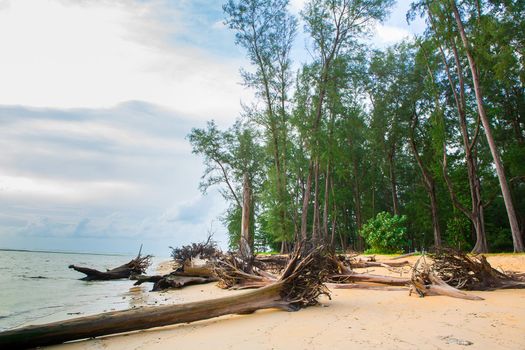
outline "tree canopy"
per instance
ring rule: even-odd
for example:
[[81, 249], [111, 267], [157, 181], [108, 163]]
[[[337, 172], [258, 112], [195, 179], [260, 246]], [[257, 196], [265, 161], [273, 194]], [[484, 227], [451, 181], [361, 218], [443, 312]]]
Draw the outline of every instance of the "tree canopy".
[[243, 49], [253, 69], [241, 72], [245, 87], [255, 91], [257, 104], [245, 107], [243, 118], [228, 130], [222, 131], [211, 121], [205, 129], [194, 129], [189, 136], [194, 153], [203, 156], [206, 167], [200, 189], [218, 185], [230, 206], [223, 219], [230, 234], [232, 248], [239, 242], [242, 199], [243, 175], [249, 175], [252, 203], [250, 234], [255, 249], [289, 251], [298, 241], [307, 240], [315, 245], [326, 244], [338, 249], [398, 251], [423, 250], [444, 246], [477, 252], [496, 251], [522, 251], [525, 226], [525, 84], [524, 60], [525, 5], [519, 0], [485, 0], [457, 2], [453, 0], [415, 0], [407, 17], [409, 21], [420, 15], [428, 23], [424, 34], [381, 50], [375, 49], [365, 40], [373, 27], [388, 16], [394, 0], [308, 0], [301, 14], [305, 34], [309, 36], [311, 60], [294, 72], [290, 53], [295, 41], [299, 20], [288, 11], [288, 0], [230, 0], [224, 6], [225, 22], [235, 34], [236, 42]]

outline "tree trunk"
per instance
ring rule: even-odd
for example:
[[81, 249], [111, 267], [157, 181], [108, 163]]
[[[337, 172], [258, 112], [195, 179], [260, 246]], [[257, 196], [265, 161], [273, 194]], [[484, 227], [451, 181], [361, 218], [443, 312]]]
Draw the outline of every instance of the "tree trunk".
[[432, 222], [434, 239], [434, 244], [436, 248], [441, 247], [441, 230], [439, 221], [438, 208], [438, 204], [436, 196], [435, 184], [433, 182], [430, 189], [428, 194], [430, 199], [431, 211]]
[[429, 197], [430, 203], [432, 223], [433, 229], [434, 241], [434, 245], [437, 249], [441, 247], [441, 231], [439, 221], [438, 208], [438, 204], [436, 196], [435, 181], [428, 169], [424, 164], [419, 154], [415, 140], [415, 131], [418, 121], [418, 117], [416, 113], [414, 113], [410, 133], [410, 144], [415, 158], [422, 175], [424, 187]]
[[360, 175], [358, 167], [358, 163], [355, 154], [353, 158], [354, 182], [354, 207], [356, 219], [356, 224], [357, 228], [356, 233], [356, 243], [355, 247], [357, 251], [364, 251], [364, 241], [359, 232], [361, 230], [363, 222], [362, 215], [361, 200], [360, 179]]
[[313, 215], [312, 236], [312, 240], [315, 247], [319, 244], [320, 234], [320, 222], [319, 189], [319, 160], [317, 156], [314, 165], [314, 208]]
[[328, 160], [327, 165], [327, 167], [325, 175], [325, 190], [324, 194], [323, 213], [323, 240], [324, 242], [328, 242], [329, 233], [328, 230], [328, 216], [329, 196], [330, 172], [330, 163]]
[[[450, 40], [455, 62], [459, 86], [459, 95], [456, 90], [445, 54], [441, 46], [438, 46], [439, 49], [456, 106], [465, 154], [465, 161], [467, 166], [469, 186], [471, 197], [471, 207], [470, 211], [463, 207], [457, 198], [450, 180], [447, 173], [446, 148], [444, 144], [443, 151], [443, 172], [453, 205], [468, 217], [475, 229], [476, 237], [476, 242], [473, 253], [488, 253], [483, 216], [483, 208], [481, 200], [481, 191], [479, 179], [477, 173], [477, 158], [473, 151], [476, 145], [477, 136], [479, 131], [479, 124], [471, 141], [468, 131], [466, 116], [466, 109], [465, 88], [463, 72], [458, 52], [454, 40]], [[432, 25], [434, 25], [432, 14], [429, 10], [429, 15]]]
[[300, 246], [291, 257], [280, 279], [267, 286], [248, 293], [221, 298], [184, 304], [149, 307], [112, 312], [41, 325], [33, 325], [7, 331], [0, 333], [0, 349], [19, 349], [56, 344], [68, 341], [151, 328], [175, 324], [192, 322], [230, 314], [248, 314], [260, 309], [275, 308], [291, 311], [304, 307], [317, 304], [318, 296], [322, 294], [329, 295], [328, 291], [322, 282], [328, 262], [325, 255], [318, 248], [305, 256]]
[[222, 298], [177, 305], [160, 306], [110, 312], [99, 315], [90, 316], [69, 320], [40, 325], [29, 326], [0, 333], [0, 344], [6, 348], [27, 348], [62, 343], [68, 341], [96, 337], [111, 334], [120, 333], [169, 325], [192, 322], [216, 317], [228, 314], [244, 314], [253, 312], [259, 309], [272, 308], [289, 308], [288, 303], [281, 300], [280, 294], [282, 287], [282, 281], [248, 293]]
[[331, 236], [330, 245], [335, 252], [335, 236], [336, 232], [337, 216], [337, 207], [335, 199], [334, 187], [333, 178], [330, 182], [330, 185], [332, 194], [333, 202], [332, 219]]
[[248, 174], [245, 173], [243, 177], [243, 200], [241, 225], [241, 229], [240, 250], [241, 256], [248, 258], [252, 256], [252, 242], [250, 233], [251, 193], [251, 189], [250, 182]]
[[464, 29], [463, 25], [455, 0], [450, 0], [454, 15], [467, 57], [473, 81], [478, 110], [489, 146], [494, 162], [507, 212], [513, 240], [514, 248], [514, 252], [523, 252], [524, 248], [522, 239], [511, 196], [503, 166], [501, 162], [497, 147], [492, 134], [491, 126], [484, 108], [482, 91], [480, 86], [477, 67], [473, 56], [470, 50], [470, 45]]
[[398, 286], [404, 286], [409, 284], [411, 280], [410, 278], [399, 277], [391, 276], [375, 275], [366, 273], [351, 273], [347, 274], [337, 275], [330, 276], [330, 280], [336, 280], [342, 283], [355, 282], [364, 282], [384, 284]]
[[399, 215], [399, 203], [397, 191], [397, 185], [394, 167], [395, 146], [393, 145], [388, 155], [390, 182], [391, 180], [391, 190], [393, 206], [393, 214], [395, 215]]
[[301, 239], [306, 242], [308, 238], [307, 233], [308, 217], [308, 213], [310, 198], [311, 187], [312, 177], [312, 172], [313, 168], [311, 160], [310, 163], [306, 185], [304, 191], [302, 208], [301, 219]]
[[88, 281], [99, 280], [109, 280], [122, 279], [124, 278], [129, 279], [131, 276], [143, 274], [146, 270], [150, 264], [151, 256], [149, 255], [143, 257], [142, 258], [139, 251], [139, 254], [136, 258], [125, 264], [110, 270], [105, 271], [101, 271], [94, 269], [72, 265], [68, 267], [86, 275], [82, 280]]

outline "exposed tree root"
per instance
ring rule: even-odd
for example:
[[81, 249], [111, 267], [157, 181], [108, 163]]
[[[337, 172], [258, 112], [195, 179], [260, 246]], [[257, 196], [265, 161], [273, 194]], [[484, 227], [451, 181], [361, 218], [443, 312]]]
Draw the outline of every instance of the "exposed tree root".
[[213, 268], [215, 276], [219, 279], [218, 287], [225, 289], [239, 289], [258, 288], [263, 287], [275, 282], [278, 278], [269, 273], [262, 270], [245, 261], [238, 256], [232, 253], [228, 253], [219, 257], [213, 261]]
[[208, 259], [213, 259], [218, 255], [222, 254], [218, 249], [215, 242], [212, 240], [212, 236], [210, 234], [205, 242], [197, 243], [192, 243], [192, 244], [176, 248], [170, 247], [172, 251], [171, 255], [175, 262], [182, 266], [190, 262], [193, 258]]
[[267, 271], [276, 274], [280, 274], [286, 266], [289, 260], [290, 256], [286, 254], [279, 254], [277, 255], [256, 255], [253, 263], [255, 267], [259, 268], [261, 270]]
[[410, 294], [414, 291], [418, 293], [421, 297], [433, 295], [440, 295], [469, 300], [483, 300], [483, 298], [473, 295], [465, 293], [449, 285], [436, 275], [429, 265], [427, 264], [424, 256], [422, 256], [416, 263], [413, 269], [411, 281], [412, 286]]
[[434, 262], [432, 269], [437, 276], [449, 285], [459, 289], [472, 290], [487, 290], [517, 288], [525, 288], [525, 282], [520, 279], [518, 275], [508, 274], [499, 271], [493, 268], [488, 262], [485, 256], [481, 255], [470, 256], [464, 253], [448, 249], [442, 249], [430, 255]]

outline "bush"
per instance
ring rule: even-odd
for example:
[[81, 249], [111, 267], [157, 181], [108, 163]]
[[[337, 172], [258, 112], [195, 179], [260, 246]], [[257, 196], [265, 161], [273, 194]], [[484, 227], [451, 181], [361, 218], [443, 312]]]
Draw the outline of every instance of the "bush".
[[395, 253], [400, 253], [407, 244], [407, 238], [405, 222], [406, 222], [406, 216], [393, 216], [386, 212], [382, 212], [377, 214], [375, 218], [370, 219], [362, 228], [359, 233], [364, 239], [370, 248], [367, 252], [370, 253], [388, 254]]

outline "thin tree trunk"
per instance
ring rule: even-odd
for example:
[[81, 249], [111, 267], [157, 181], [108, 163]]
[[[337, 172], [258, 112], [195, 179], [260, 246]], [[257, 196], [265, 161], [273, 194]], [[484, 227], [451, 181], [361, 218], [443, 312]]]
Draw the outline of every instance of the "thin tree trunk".
[[360, 175], [358, 169], [358, 163], [356, 157], [354, 156], [353, 164], [354, 176], [354, 207], [356, 219], [356, 224], [357, 228], [356, 233], [356, 245], [355, 247], [357, 251], [364, 251], [364, 241], [359, 232], [361, 230], [363, 223], [361, 201], [361, 197], [360, 180], [359, 182]]
[[434, 242], [434, 246], [437, 248], [441, 247], [441, 232], [439, 220], [438, 209], [438, 204], [436, 196], [435, 181], [431, 174], [428, 170], [420, 156], [415, 141], [415, 131], [418, 121], [418, 117], [416, 113], [414, 113], [410, 133], [410, 143], [414, 156], [422, 174], [424, 187], [430, 200], [431, 214], [433, 230]]
[[494, 162], [507, 212], [513, 240], [514, 248], [514, 252], [523, 252], [524, 248], [522, 239], [512, 200], [505, 173], [492, 133], [491, 126], [485, 111], [483, 101], [483, 96], [479, 80], [476, 63], [470, 49], [470, 45], [467, 37], [464, 28], [455, 0], [450, 0], [450, 2], [467, 57], [473, 81], [478, 110], [481, 120]]
[[334, 201], [333, 208], [333, 214], [331, 226], [331, 234], [330, 245], [335, 251], [335, 235], [336, 231], [337, 217], [336, 212], [337, 208], [335, 203]]
[[[458, 200], [447, 172], [447, 158], [445, 144], [443, 147], [443, 172], [453, 205], [468, 217], [474, 227], [476, 235], [476, 243], [473, 250], [474, 253], [484, 253], [488, 252], [483, 215], [483, 208], [481, 200], [481, 189], [479, 179], [477, 174], [476, 157], [473, 151], [475, 147], [479, 130], [479, 123], [471, 141], [467, 128], [466, 109], [465, 88], [463, 72], [457, 48], [453, 39], [450, 39], [451, 46], [454, 57], [459, 86], [459, 95], [456, 90], [455, 86], [446, 57], [441, 45], [438, 46], [442, 60], [445, 66], [445, 70], [456, 105], [465, 154], [465, 161], [467, 166], [469, 186], [471, 197], [471, 211], [465, 209]], [[430, 9], [428, 13], [433, 28], [435, 23]]]
[[325, 177], [325, 191], [324, 195], [323, 212], [323, 239], [326, 243], [328, 240], [329, 235], [328, 230], [328, 215], [329, 197], [329, 193], [330, 175], [331, 177], [330, 170], [330, 163], [329, 160], [327, 163], [327, 167]]
[[314, 206], [313, 219], [312, 236], [312, 240], [315, 246], [319, 243], [320, 233], [320, 222], [319, 199], [319, 162], [318, 158], [315, 159], [314, 168]]
[[393, 146], [388, 154], [389, 172], [391, 184], [391, 191], [393, 206], [393, 214], [395, 215], [399, 215], [399, 203], [397, 191], [397, 185], [394, 167], [394, 162], [395, 146]]
[[306, 185], [304, 189], [303, 202], [302, 206], [301, 221], [301, 237], [303, 241], [307, 241], [308, 237], [307, 233], [308, 217], [308, 213], [310, 198], [311, 187], [312, 177], [313, 165], [311, 160], [310, 163]]
[[242, 257], [252, 257], [252, 246], [253, 242], [251, 238], [250, 231], [251, 195], [251, 189], [250, 182], [248, 174], [245, 173], [243, 177], [243, 203], [242, 210], [241, 229], [240, 250]]

